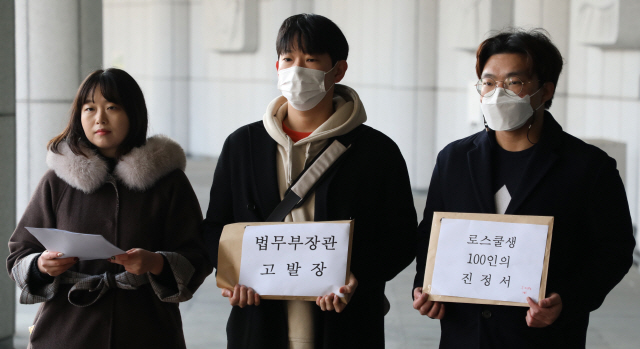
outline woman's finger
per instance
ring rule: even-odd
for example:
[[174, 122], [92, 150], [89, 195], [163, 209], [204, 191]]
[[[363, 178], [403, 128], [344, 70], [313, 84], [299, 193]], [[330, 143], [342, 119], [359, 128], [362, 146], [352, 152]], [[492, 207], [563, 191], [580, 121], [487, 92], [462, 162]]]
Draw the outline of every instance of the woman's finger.
[[76, 261], [76, 257], [67, 257], [69, 258], [51, 259], [46, 259], [42, 261], [43, 266], [51, 267], [62, 266], [75, 263]]
[[51, 276], [57, 276], [61, 274], [70, 268], [79, 260], [75, 257], [68, 257], [70, 258], [48, 260], [46, 259], [38, 261], [38, 268], [41, 273], [47, 274]]
[[58, 262], [59, 263], [58, 266], [66, 268], [68, 268], [70, 267], [79, 261], [80, 260], [76, 257], [68, 257], [70, 258], [59, 259]]
[[55, 277], [63, 273], [74, 265], [79, 259], [76, 257], [68, 257], [70, 258], [65, 258], [61, 260], [60, 259], [52, 260], [44, 260], [42, 266], [38, 266], [41, 272], [48, 274]]
[[64, 253], [60, 252], [52, 251], [44, 251], [41, 255], [42, 258], [44, 259], [51, 260], [59, 258], [64, 256]]
[[125, 254], [116, 255], [111, 257], [109, 261], [113, 263], [124, 265], [125, 263], [125, 262], [129, 261], [130, 257], [129, 255], [125, 253]]

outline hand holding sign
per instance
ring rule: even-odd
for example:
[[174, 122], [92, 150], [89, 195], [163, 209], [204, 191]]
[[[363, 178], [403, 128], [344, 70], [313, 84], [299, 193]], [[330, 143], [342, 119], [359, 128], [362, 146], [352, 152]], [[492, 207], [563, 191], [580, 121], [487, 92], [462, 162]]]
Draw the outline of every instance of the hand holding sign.
[[416, 287], [413, 294], [414, 298], [413, 307], [420, 312], [421, 315], [426, 315], [433, 319], [440, 319], [444, 318], [445, 312], [445, 306], [443, 303], [436, 301], [428, 301], [429, 293], [422, 293], [423, 287]]
[[559, 316], [562, 310], [562, 301], [560, 295], [556, 293], [552, 293], [549, 297], [541, 300], [540, 302], [536, 303], [529, 297], [526, 298], [531, 308], [527, 311], [526, 321], [528, 326], [531, 327], [542, 328], [551, 325]]
[[[267, 223], [236, 223], [225, 226], [220, 241], [218, 251], [218, 271], [216, 279], [223, 296], [228, 297], [231, 304], [240, 306], [260, 304], [258, 299], [287, 299], [317, 301], [319, 296], [336, 295], [343, 304], [349, 299], [343, 295], [341, 289], [353, 293], [358, 281], [349, 279], [349, 260], [353, 230], [353, 221], [335, 221], [333, 222]], [[336, 307], [324, 303], [329, 310]]]
[[222, 289], [221, 293], [223, 297], [228, 297], [231, 306], [238, 306], [242, 308], [247, 305], [256, 305], [256, 306], [260, 304], [260, 295], [251, 288], [240, 284], [236, 284], [232, 290], [224, 288]]
[[[333, 293], [323, 296], [319, 296], [316, 301], [316, 304], [320, 307], [322, 311], [331, 311], [335, 310], [338, 314], [346, 307], [346, 303], [341, 302], [340, 298]], [[349, 284], [340, 287], [339, 292], [343, 294], [346, 299], [347, 304], [354, 293], [358, 285], [358, 282], [353, 273], [350, 273], [349, 280]]]

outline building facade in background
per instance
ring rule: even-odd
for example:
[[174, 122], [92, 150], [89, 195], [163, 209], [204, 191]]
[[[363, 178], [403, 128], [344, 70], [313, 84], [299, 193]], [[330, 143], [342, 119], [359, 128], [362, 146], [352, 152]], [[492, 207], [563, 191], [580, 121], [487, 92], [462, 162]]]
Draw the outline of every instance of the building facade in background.
[[[96, 61], [85, 52], [101, 52], [103, 67], [115, 66], [125, 69], [140, 83], [148, 103], [151, 132], [167, 134], [181, 143], [190, 155], [217, 157], [226, 136], [242, 125], [261, 119], [266, 105], [277, 95], [275, 38], [281, 22], [290, 15], [303, 12], [317, 13], [328, 17], [341, 27], [350, 44], [349, 67], [343, 83], [356, 89], [367, 108], [368, 124], [384, 132], [397, 142], [405, 157], [414, 189], [427, 190], [437, 152], [450, 142], [481, 130], [483, 125], [478, 96], [473, 86], [477, 78], [474, 71], [476, 46], [492, 31], [511, 26], [546, 29], [564, 57], [566, 64], [558, 84], [551, 112], [569, 133], [601, 146], [617, 159], [624, 180], [635, 226], [640, 216], [640, 25], [640, 2], [632, 0], [102, 0], [102, 12], [73, 10], [83, 15], [74, 17], [65, 11], [51, 18], [70, 24], [54, 33], [33, 26], [39, 17], [38, 0], [16, 2], [16, 36], [27, 35], [34, 50], [30, 52], [17, 44], [17, 149], [17, 216], [21, 215], [37, 182], [45, 170], [44, 149], [47, 141], [66, 124], [68, 107], [84, 72], [80, 66]], [[65, 69], [42, 72], [38, 59], [54, 60], [34, 51], [43, 45], [54, 50], [61, 41], [73, 51], [54, 55]], [[60, 81], [55, 89], [42, 89], [38, 81], [48, 74], [68, 75], [75, 72], [68, 82]], [[60, 0], [55, 6], [79, 4], [86, 9], [90, 0]], [[47, 103], [52, 105], [50, 113], [36, 112]], [[102, 29], [97, 33], [83, 30], [88, 27]], [[43, 130], [39, 123], [50, 125]]]

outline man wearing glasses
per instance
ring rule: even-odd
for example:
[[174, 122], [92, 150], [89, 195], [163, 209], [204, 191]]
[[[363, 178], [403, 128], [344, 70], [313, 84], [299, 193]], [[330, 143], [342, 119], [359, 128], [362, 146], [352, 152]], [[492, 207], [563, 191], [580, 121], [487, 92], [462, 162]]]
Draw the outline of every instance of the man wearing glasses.
[[[622, 279], [632, 264], [632, 253], [635, 245], [626, 194], [614, 160], [601, 150], [564, 132], [549, 111], [563, 63], [560, 53], [543, 31], [510, 30], [496, 35], [484, 41], [477, 50], [476, 70], [479, 80], [476, 84], [485, 121], [485, 130], [450, 144], [440, 152], [432, 177], [423, 220], [418, 229], [417, 272], [413, 288], [414, 306], [422, 315], [441, 320], [441, 348], [584, 348], [590, 312], [601, 305], [609, 291]], [[528, 298], [529, 308], [508, 306], [431, 302], [422, 289], [432, 216], [434, 211], [549, 216], [555, 216], [546, 297], [537, 303]]]

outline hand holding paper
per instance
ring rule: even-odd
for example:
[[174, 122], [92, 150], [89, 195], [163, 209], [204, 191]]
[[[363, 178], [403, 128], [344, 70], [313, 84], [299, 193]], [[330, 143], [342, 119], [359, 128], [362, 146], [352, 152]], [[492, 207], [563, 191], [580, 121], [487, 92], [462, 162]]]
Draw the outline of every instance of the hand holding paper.
[[76, 257], [59, 258], [65, 255], [59, 252], [49, 251], [44, 251], [38, 259], [37, 264], [38, 268], [43, 274], [47, 274], [54, 277], [59, 275], [63, 273], [70, 268], [80, 259]]
[[162, 272], [164, 264], [164, 259], [160, 254], [137, 248], [128, 250], [126, 253], [114, 256], [107, 260], [112, 263], [119, 264], [124, 266], [127, 272], [137, 275], [141, 275], [150, 272], [155, 275], [158, 275]]

